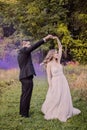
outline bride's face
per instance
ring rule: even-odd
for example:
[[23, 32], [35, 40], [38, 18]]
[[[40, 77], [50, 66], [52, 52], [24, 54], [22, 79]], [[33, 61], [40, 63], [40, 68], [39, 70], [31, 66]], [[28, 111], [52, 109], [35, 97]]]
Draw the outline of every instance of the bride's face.
[[58, 59], [58, 54], [57, 50], [56, 50], [53, 56], [54, 59]]

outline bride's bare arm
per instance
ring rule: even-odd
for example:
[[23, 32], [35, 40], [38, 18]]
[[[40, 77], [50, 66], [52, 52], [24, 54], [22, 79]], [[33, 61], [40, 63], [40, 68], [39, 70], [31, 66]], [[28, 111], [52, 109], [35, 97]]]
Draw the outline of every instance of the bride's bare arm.
[[60, 41], [58, 37], [56, 36], [54, 36], [53, 39], [56, 39], [58, 44], [59, 51], [58, 55], [59, 53], [58, 59], [59, 64], [62, 56], [62, 46]]
[[49, 62], [47, 65], [46, 72], [47, 70], [47, 78], [49, 87], [51, 87], [51, 77], [52, 79], [51, 70], [51, 66]]

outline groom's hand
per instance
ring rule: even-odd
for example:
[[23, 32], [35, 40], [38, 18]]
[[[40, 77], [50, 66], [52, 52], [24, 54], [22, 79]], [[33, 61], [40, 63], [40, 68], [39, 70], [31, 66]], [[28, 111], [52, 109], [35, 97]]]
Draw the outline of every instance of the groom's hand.
[[50, 39], [53, 39], [53, 36], [49, 34], [50, 35], [48, 35], [42, 39], [45, 41], [45, 42]]

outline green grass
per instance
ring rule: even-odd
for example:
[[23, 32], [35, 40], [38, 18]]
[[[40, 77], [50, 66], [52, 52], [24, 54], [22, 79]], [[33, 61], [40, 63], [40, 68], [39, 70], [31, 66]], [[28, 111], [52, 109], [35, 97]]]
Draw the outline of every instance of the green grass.
[[21, 85], [19, 81], [18, 80], [18, 70], [14, 70], [6, 71], [0, 70], [0, 130], [87, 130], [87, 83], [83, 76], [82, 79], [83, 77], [84, 81], [83, 84], [84, 88], [79, 84], [81, 84], [80, 80], [78, 86], [74, 87], [74, 84], [77, 78], [78, 78], [82, 71], [84, 71], [84, 75], [86, 76], [85, 74], [87, 71], [87, 66], [74, 66], [76, 67], [70, 66], [68, 66], [64, 68], [64, 71], [69, 82], [70, 88], [71, 88], [71, 92], [73, 103], [73, 105], [81, 110], [81, 114], [76, 116], [74, 116], [68, 120], [67, 121], [66, 123], [63, 123], [56, 119], [47, 121], [44, 119], [44, 115], [41, 112], [41, 107], [44, 101], [48, 87], [46, 78], [37, 78], [39, 77], [34, 78], [34, 87], [32, 96], [30, 113], [31, 117], [26, 119], [27, 118], [22, 118], [19, 114], [19, 108], [21, 89]]
[[0, 101], [0, 130], [87, 130], [87, 104], [86, 100], [83, 99], [80, 94], [80, 90], [71, 89], [71, 92], [73, 100], [73, 105], [81, 110], [81, 114], [73, 117], [69, 119], [66, 123], [63, 123], [56, 119], [55, 120], [51, 120], [47, 121], [45, 120], [43, 115], [41, 112], [41, 107], [46, 95], [47, 89], [47, 82], [45, 78], [43, 79], [39, 78], [35, 78], [34, 81], [34, 88], [31, 103], [31, 108], [30, 112], [31, 116], [30, 118], [24, 118], [20, 117], [19, 112], [19, 103], [21, 91], [21, 86], [20, 84], [16, 79], [12, 84], [8, 85], [8, 89], [4, 90]]

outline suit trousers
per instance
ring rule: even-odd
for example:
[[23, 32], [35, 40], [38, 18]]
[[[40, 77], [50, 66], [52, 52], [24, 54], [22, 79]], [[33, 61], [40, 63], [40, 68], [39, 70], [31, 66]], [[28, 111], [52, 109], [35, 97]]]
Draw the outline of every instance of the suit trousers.
[[26, 117], [28, 117], [29, 116], [30, 104], [32, 94], [33, 86], [33, 76], [31, 76], [20, 80], [22, 85], [22, 93], [20, 99], [20, 115]]

